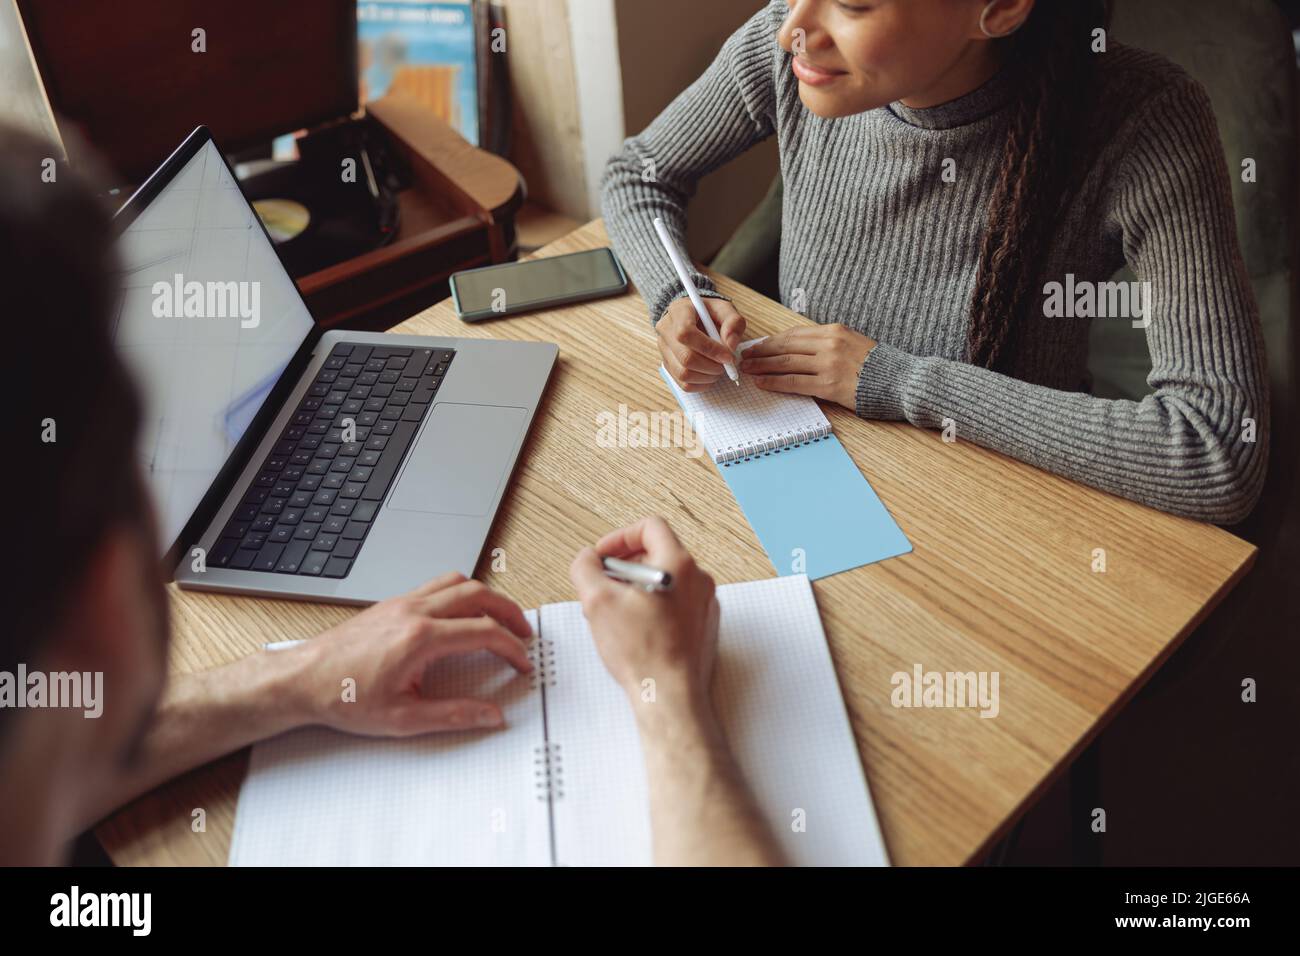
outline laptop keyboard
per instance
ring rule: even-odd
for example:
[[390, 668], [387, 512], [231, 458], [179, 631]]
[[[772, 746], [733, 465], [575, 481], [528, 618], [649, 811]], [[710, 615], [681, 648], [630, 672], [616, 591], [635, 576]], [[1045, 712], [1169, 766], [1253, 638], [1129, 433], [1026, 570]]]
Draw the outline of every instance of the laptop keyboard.
[[454, 350], [376, 346], [340, 342], [334, 348], [229, 521], [206, 563], [210, 567], [336, 578], [346, 577], [454, 356]]

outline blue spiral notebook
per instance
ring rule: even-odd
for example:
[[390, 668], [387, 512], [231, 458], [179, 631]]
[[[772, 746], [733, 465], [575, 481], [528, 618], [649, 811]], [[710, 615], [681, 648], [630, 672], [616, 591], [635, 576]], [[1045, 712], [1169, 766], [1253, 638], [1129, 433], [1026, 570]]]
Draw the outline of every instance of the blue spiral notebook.
[[725, 379], [703, 393], [683, 393], [663, 368], [660, 372], [731, 490], [778, 574], [802, 574], [817, 579], [912, 551], [911, 544], [832, 431], [827, 418], [813, 399], [763, 391], [744, 375], [739, 386]]

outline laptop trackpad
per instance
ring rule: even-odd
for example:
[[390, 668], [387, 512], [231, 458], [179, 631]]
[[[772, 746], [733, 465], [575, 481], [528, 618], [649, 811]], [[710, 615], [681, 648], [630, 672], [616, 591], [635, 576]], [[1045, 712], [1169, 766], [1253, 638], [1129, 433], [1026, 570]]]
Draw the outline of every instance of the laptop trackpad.
[[490, 510], [517, 449], [527, 416], [525, 408], [443, 403], [430, 408], [428, 419], [399, 477], [399, 482], [390, 498], [390, 508], [399, 510], [472, 516], [486, 515]]

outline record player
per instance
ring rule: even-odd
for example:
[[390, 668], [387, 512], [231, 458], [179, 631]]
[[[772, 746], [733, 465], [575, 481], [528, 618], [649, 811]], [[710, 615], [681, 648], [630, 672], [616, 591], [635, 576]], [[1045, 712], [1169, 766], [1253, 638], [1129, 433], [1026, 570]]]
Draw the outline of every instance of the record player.
[[[446, 276], [458, 269], [510, 260], [515, 252], [513, 213], [523, 201], [519, 174], [505, 160], [474, 147], [416, 103], [393, 96], [359, 109], [355, 0], [120, 0], [108, 5], [99, 0], [17, 0], [30, 46], [60, 129], [71, 123], [122, 179], [123, 188], [140, 182], [196, 125], [206, 125], [225, 150], [313, 312], [327, 326], [346, 322], [378, 328], [446, 296]], [[296, 140], [298, 158], [286, 162], [268, 159], [273, 138], [304, 130]], [[68, 139], [69, 161], [78, 163], [78, 140]]]

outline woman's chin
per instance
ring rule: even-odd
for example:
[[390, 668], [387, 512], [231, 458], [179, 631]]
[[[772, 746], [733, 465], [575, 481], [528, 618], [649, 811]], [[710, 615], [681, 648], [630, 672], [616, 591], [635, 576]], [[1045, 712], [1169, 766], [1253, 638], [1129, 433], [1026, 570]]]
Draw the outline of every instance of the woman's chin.
[[859, 97], [851, 97], [799, 82], [799, 96], [801, 101], [808, 110], [818, 117], [825, 119], [841, 118], [862, 113], [886, 104], [888, 101], [878, 103]]

